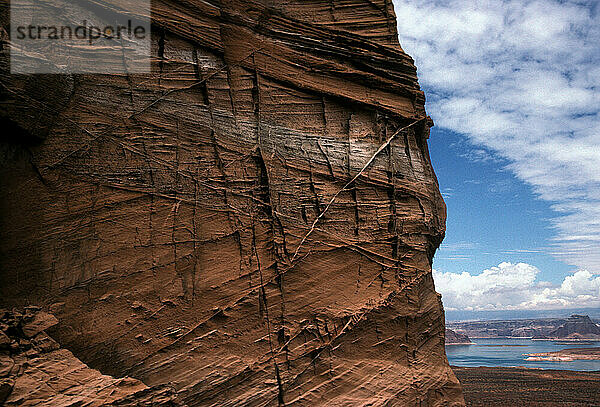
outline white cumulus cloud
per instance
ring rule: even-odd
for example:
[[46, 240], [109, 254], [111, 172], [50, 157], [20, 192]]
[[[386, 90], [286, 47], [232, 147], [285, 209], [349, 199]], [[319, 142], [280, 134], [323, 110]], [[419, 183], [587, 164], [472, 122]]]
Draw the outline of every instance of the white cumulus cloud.
[[586, 270], [580, 270], [564, 279], [561, 284], [556, 286], [537, 279], [540, 270], [534, 266], [524, 263], [515, 263], [504, 262], [499, 265], [486, 270], [475, 276], [466, 272], [456, 273], [433, 270], [436, 290], [442, 294], [442, 300], [447, 310], [485, 311], [490, 310], [538, 309], [580, 308], [600, 307], [600, 277]]
[[600, 270], [600, 47], [600, 7], [598, 1], [552, 0], [422, 0], [394, 0], [401, 44], [416, 61], [422, 86], [427, 90], [428, 111], [438, 126], [466, 135], [474, 144], [489, 149], [510, 162], [508, 168], [520, 179], [529, 184], [540, 198], [551, 202], [556, 213], [551, 225], [556, 231], [552, 253], [560, 259], [581, 269]]

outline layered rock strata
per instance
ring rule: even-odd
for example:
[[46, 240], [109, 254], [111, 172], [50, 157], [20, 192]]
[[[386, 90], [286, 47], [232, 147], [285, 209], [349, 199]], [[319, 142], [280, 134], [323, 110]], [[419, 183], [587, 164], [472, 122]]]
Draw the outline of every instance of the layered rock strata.
[[561, 339], [600, 339], [600, 327], [593, 322], [587, 315], [573, 315], [568, 318], [564, 325], [549, 333], [547, 337]]
[[175, 391], [166, 385], [149, 388], [138, 380], [128, 377], [117, 379], [104, 375], [88, 367], [67, 350], [63, 349], [44, 331], [59, 322], [52, 315], [40, 311], [34, 307], [30, 307], [23, 312], [0, 310], [0, 406], [84, 406], [88, 407], [103, 406], [161, 406], [170, 407], [182, 406], [177, 401]]
[[0, 197], [0, 307], [38, 305], [52, 312], [60, 322], [47, 333], [91, 367], [114, 377], [131, 376], [150, 386], [170, 384], [178, 393], [178, 400], [191, 406], [348, 405], [446, 406], [463, 404], [460, 387], [447, 362], [444, 350], [444, 313], [431, 276], [431, 260], [445, 233], [445, 208], [426, 148], [429, 125], [413, 61], [399, 46], [391, 0], [189, 1], [158, 0], [153, 3], [153, 73], [148, 75], [17, 76], [6, 73], [6, 50], [3, 46], [2, 122], [11, 137], [1, 142]]

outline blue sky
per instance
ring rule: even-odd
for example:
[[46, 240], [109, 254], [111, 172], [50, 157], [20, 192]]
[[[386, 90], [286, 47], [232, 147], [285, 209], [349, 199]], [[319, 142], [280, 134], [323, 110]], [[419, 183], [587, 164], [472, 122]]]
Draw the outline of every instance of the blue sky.
[[447, 130], [435, 127], [430, 138], [430, 152], [448, 211], [447, 232], [446, 237], [435, 259], [435, 269], [457, 273], [467, 270], [480, 271], [503, 262], [519, 263], [523, 262], [537, 266], [541, 269], [540, 278], [559, 284], [565, 274], [577, 268], [559, 261], [549, 254], [549, 244], [555, 233], [549, 220], [555, 215], [548, 202], [537, 199], [530, 187], [515, 177], [512, 172], [506, 169], [507, 161], [496, 158], [484, 149], [472, 147], [466, 137]]
[[514, 0], [436, 1], [394, 0], [401, 45], [415, 59], [421, 84], [428, 98], [427, 110], [436, 123], [430, 138], [431, 155], [448, 208], [447, 237], [435, 258], [434, 276], [446, 308], [453, 310], [499, 310], [579, 308], [600, 306], [600, 8], [597, 1]]

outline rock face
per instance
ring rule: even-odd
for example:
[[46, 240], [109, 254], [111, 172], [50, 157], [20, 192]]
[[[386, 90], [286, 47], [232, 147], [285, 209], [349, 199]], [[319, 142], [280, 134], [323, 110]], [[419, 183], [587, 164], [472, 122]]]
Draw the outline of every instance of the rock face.
[[549, 338], [568, 339], [600, 339], [600, 328], [594, 323], [591, 320], [588, 315], [572, 315], [565, 324], [548, 334]]
[[444, 353], [444, 313], [431, 276], [431, 260], [445, 233], [445, 209], [427, 151], [429, 121], [413, 63], [398, 44], [393, 6], [390, 0], [182, 1], [153, 1], [153, 73], [149, 75], [10, 76], [6, 69], [6, 48], [2, 47], [2, 125], [10, 134], [0, 147], [0, 307], [38, 305], [53, 313], [60, 322], [48, 332], [61, 346], [104, 375], [135, 377], [148, 387], [168, 384], [177, 390], [179, 401], [191, 406], [288, 405], [356, 405], [439, 406], [463, 404], [460, 386], [449, 367]]
[[472, 344], [471, 340], [469, 338], [466, 334], [458, 333], [452, 330], [446, 328], [445, 333], [445, 344], [447, 345], [466, 344]]
[[[176, 394], [171, 388], [164, 386], [149, 388], [138, 380], [128, 377], [116, 379], [89, 368], [68, 351], [60, 347], [41, 327], [49, 328], [59, 322], [52, 316], [30, 307], [23, 313], [0, 310], [0, 335], [8, 340], [0, 345], [0, 405], [7, 406], [118, 406], [180, 406], [176, 399]], [[36, 329], [32, 330], [32, 322]]]

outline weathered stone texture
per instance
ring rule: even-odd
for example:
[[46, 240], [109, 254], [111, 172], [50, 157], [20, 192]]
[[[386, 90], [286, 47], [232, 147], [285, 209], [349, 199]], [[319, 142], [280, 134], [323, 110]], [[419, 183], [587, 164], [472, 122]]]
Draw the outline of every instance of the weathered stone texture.
[[151, 389], [138, 380], [128, 377], [116, 379], [89, 368], [74, 356], [70, 351], [63, 349], [40, 327], [53, 327], [58, 321], [50, 314], [44, 313], [33, 307], [28, 307], [24, 312], [0, 310], [0, 334], [7, 342], [0, 341], [0, 406], [46, 406], [50, 407], [75, 406], [95, 407], [100, 406], [159, 406], [171, 407], [182, 406], [177, 400], [174, 390], [167, 386], [157, 386]]
[[[2, 116], [13, 137], [1, 144], [0, 192], [0, 306], [42, 305], [61, 321], [48, 333], [90, 366], [114, 377], [129, 375], [150, 386], [170, 383], [187, 405], [362, 405], [435, 406], [462, 404], [461, 390], [444, 354], [444, 313], [431, 276], [431, 260], [445, 233], [445, 208], [426, 148], [429, 125], [413, 62], [398, 45], [393, 7], [389, 0], [199, 1], [156, 0], [153, 5], [153, 75], [92, 75], [57, 78], [0, 76], [5, 105], [14, 111]], [[53, 113], [51, 126], [31, 126], [29, 112]], [[55, 91], [52, 97], [31, 99], [41, 81]]]

